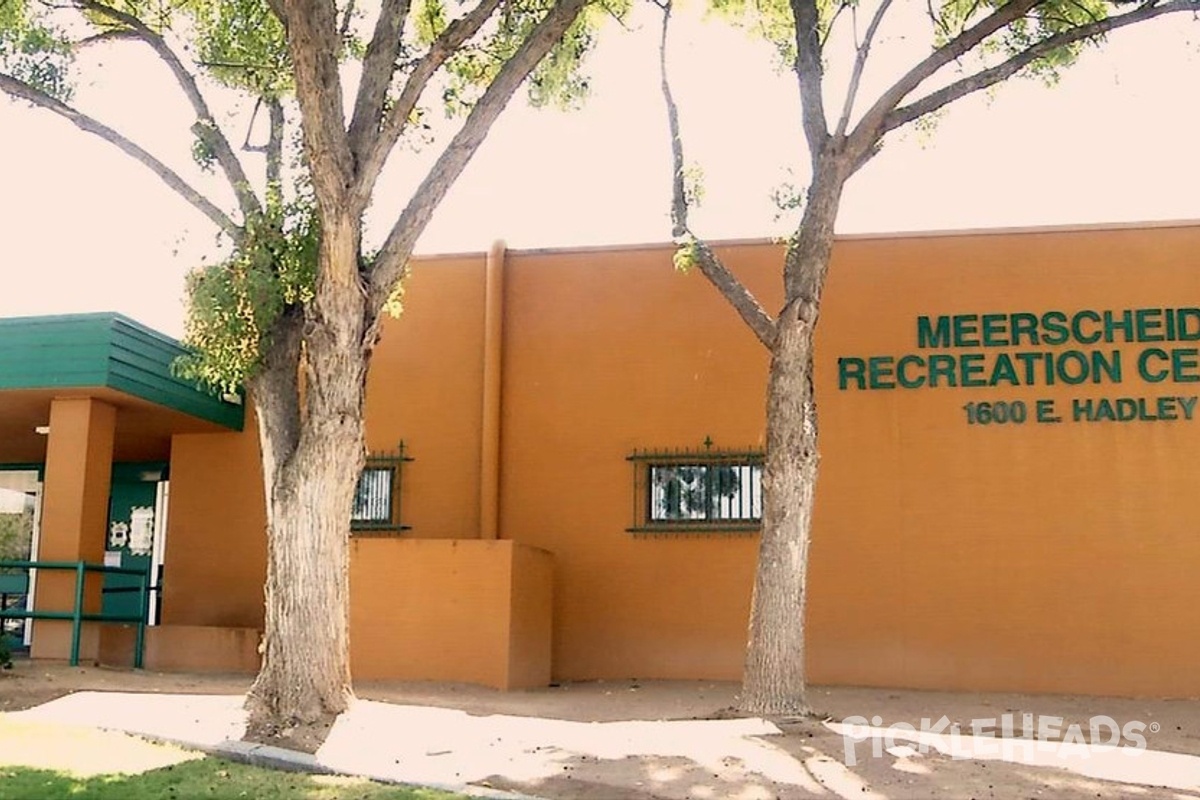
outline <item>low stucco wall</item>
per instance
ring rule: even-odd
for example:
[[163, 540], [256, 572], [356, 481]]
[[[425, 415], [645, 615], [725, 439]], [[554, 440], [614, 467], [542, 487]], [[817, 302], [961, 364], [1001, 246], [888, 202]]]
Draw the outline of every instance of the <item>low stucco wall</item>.
[[[258, 671], [260, 664], [258, 649], [261, 633], [259, 629], [208, 626], [164, 625], [146, 628], [144, 659], [144, 669], [169, 672], [230, 673], [254, 674]], [[136, 636], [135, 627], [130, 625], [104, 625], [101, 630], [98, 662], [110, 666], [132, 667]]]
[[510, 541], [452, 540], [413, 540], [393, 538], [355, 538], [351, 545], [351, 657], [354, 679], [434, 680], [476, 683], [503, 689], [543, 686], [550, 682], [553, 559], [549, 552]]

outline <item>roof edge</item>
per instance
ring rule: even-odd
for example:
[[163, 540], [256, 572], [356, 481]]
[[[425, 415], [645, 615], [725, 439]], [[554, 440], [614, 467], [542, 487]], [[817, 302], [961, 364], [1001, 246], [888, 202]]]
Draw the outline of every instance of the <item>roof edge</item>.
[[[835, 233], [835, 241], [971, 237], [1009, 235], [1035, 235], [1051, 233], [1072, 233], [1200, 227], [1200, 218], [1188, 219], [1034, 225], [1024, 225], [978, 228], [954, 228], [880, 232]], [[519, 256], [614, 252], [663, 249], [672, 249], [677, 245], [667, 240], [610, 244], [546, 246], [548, 247], [506, 247], [506, 253]], [[709, 245], [718, 248], [773, 245], [783, 244], [783, 237], [761, 236], [706, 240]], [[412, 260], [426, 263], [435, 261], [486, 257], [488, 250], [471, 250], [452, 252], [415, 254]]]

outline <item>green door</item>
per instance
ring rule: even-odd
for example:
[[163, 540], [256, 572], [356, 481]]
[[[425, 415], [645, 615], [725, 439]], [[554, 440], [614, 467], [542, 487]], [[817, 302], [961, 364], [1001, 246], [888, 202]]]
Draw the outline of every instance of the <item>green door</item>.
[[[113, 464], [108, 527], [106, 534], [105, 564], [146, 571], [151, 569], [153, 553], [157, 492], [158, 482], [165, 478], [165, 465], [161, 463], [143, 464]], [[141, 612], [141, 599], [139, 591], [142, 579], [137, 575], [105, 574], [103, 586], [103, 610], [106, 614], [137, 615]]]

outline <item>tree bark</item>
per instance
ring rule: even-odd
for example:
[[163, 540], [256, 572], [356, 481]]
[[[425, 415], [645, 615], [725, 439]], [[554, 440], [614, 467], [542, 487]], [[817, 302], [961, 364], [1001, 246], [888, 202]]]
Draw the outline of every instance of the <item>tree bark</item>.
[[[374, 339], [373, 316], [365, 312], [365, 295], [357, 277], [358, 238], [354, 226], [334, 225], [325, 229], [320, 248], [321, 271], [315, 299], [307, 309], [302, 336], [288, 330], [271, 341], [269, 357], [254, 382], [267, 495], [268, 560], [263, 664], [247, 701], [252, 731], [268, 734], [290, 726], [318, 721], [344, 711], [352, 695], [349, 662], [349, 527], [354, 491], [365, 457], [363, 414], [367, 368]], [[303, 393], [296, 373], [304, 375]]]
[[767, 389], [767, 451], [763, 479], [763, 519], [740, 707], [744, 712], [772, 716], [802, 716], [812, 713], [806, 696], [805, 629], [808, 553], [819, 460], [817, 416], [813, 377], [814, 336], [832, 248], [834, 224], [847, 171], [836, 157], [821, 157], [798, 233], [789, 247], [785, 268], [785, 305], [776, 322]]
[[[263, 664], [248, 701], [252, 728], [265, 732], [292, 724], [311, 722], [344, 710], [350, 697], [348, 543], [353, 494], [365, 457], [363, 415], [367, 369], [378, 335], [378, 317], [405, 270], [411, 247], [450, 186], [465, 167], [508, 100], [579, 15], [587, 0], [558, 0], [493, 79], [392, 228], [382, 248], [368, 264], [362, 260], [362, 218], [378, 173], [393, 142], [375, 128], [389, 80], [367, 74], [349, 135], [345, 128], [337, 53], [341, 50], [334, 5], [322, 0], [270, 0], [287, 27], [308, 166], [319, 215], [320, 238], [315, 296], [306, 309], [302, 341], [303, 407], [283, 399], [296, 394], [281, 375], [254, 379], [264, 396], [261, 432], [268, 511], [267, 606]], [[484, 0], [455, 24], [433, 46], [451, 47], [451, 51], [426, 57], [440, 64], [484, 22], [498, 3]], [[404, 0], [385, 3], [385, 18], [367, 59], [379, 69], [394, 63], [390, 29], [403, 27]], [[297, 434], [292, 448], [274, 427], [289, 429], [294, 417]]]
[[755, 714], [780, 715], [806, 715], [811, 711], [806, 698], [805, 629], [800, 623], [805, 613], [807, 557], [818, 462], [816, 415], [812, 381], [812, 346], [815, 323], [790, 310], [777, 321], [778, 334], [771, 358], [767, 405], [767, 453], [763, 479], [763, 520], [741, 703], [742, 710]]

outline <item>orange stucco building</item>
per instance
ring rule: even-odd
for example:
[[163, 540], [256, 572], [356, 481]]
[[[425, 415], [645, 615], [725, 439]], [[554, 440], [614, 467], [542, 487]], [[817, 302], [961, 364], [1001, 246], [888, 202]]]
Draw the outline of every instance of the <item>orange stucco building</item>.
[[[822, 460], [811, 555], [809, 668], [814, 683], [1172, 696], [1200, 694], [1200, 544], [1194, 510], [1200, 446], [1200, 223], [844, 238], [838, 240], [818, 334], [817, 380]], [[504, 688], [595, 678], [738, 679], [756, 555], [767, 353], [701, 275], [675, 272], [670, 245], [433, 256], [415, 263], [402, 318], [387, 322], [368, 385], [367, 430], [377, 484], [364, 477], [352, 546], [352, 667], [356, 677], [471, 681]], [[145, 663], [164, 668], [253, 669], [263, 616], [264, 510], [252, 410], [208, 397], [205, 408], [110, 380], [38, 385], [29, 377], [0, 384], [0, 461], [37, 476], [40, 510], [37, 557], [116, 562], [131, 551], [139, 519], [128, 519], [126, 542], [112, 534], [131, 504], [114, 498], [133, 474], [157, 486], [151, 551], [140, 554], [158, 575]], [[770, 309], [779, 305], [780, 246], [740, 241], [717, 249]], [[129, 659], [130, 632], [115, 624], [84, 624], [83, 658]], [[63, 657], [65, 622], [37, 620], [32, 628], [33, 656]], [[35, 608], [64, 603], [69, 586], [47, 572], [33, 591]], [[0, 366], [20, 349], [0, 341]], [[102, 603], [96, 583], [86, 602]]]

